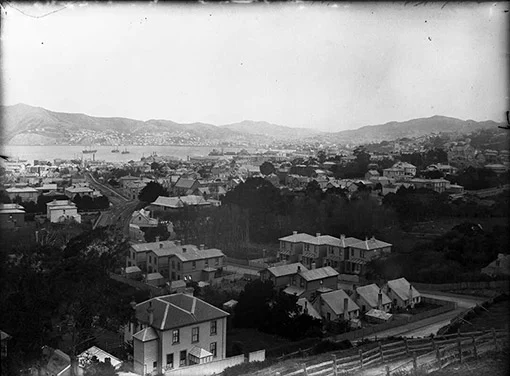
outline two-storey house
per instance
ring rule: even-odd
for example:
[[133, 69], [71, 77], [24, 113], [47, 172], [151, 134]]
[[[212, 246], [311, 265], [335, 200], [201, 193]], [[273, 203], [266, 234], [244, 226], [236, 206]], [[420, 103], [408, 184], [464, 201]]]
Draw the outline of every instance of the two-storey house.
[[349, 257], [349, 247], [354, 244], [361, 242], [361, 240], [353, 237], [347, 237], [343, 234], [341, 234], [340, 239], [334, 238], [336, 239], [332, 244], [328, 244], [326, 255], [324, 258], [324, 263], [326, 266], [330, 266], [341, 273], [345, 271], [345, 259]]
[[363, 274], [365, 265], [374, 258], [391, 253], [392, 244], [378, 240], [374, 237], [368, 239], [367, 237], [364, 241], [360, 241], [349, 246], [349, 251], [345, 253], [345, 265], [344, 272], [352, 274]]
[[303, 270], [297, 273], [292, 277], [290, 286], [282, 291], [291, 295], [296, 295], [300, 298], [309, 298], [318, 292], [328, 292], [337, 289], [338, 283], [338, 275], [339, 273], [329, 266], [310, 270]]
[[73, 220], [81, 224], [81, 215], [77, 211], [77, 207], [75, 203], [69, 200], [54, 200], [47, 203], [47, 218], [53, 223], [61, 223], [67, 220]]
[[209, 281], [215, 276], [218, 271], [222, 269], [225, 263], [225, 255], [221, 250], [213, 248], [207, 250], [203, 244], [198, 248], [192, 245], [184, 245], [177, 248], [175, 253], [169, 257], [169, 272], [170, 270], [169, 280], [173, 281], [182, 279], [186, 281]]
[[133, 339], [134, 355], [134, 372], [140, 375], [164, 373], [169, 370], [224, 359], [226, 355], [226, 334], [228, 313], [192, 296], [184, 294], [175, 294], [156, 297], [136, 305], [136, 323], [130, 324], [126, 332], [126, 340]]
[[[154, 251], [158, 250], [158, 253], [163, 253], [164, 249], [169, 255], [170, 253], [169, 249], [180, 245], [180, 241], [160, 241], [144, 243], [135, 243], [131, 244], [126, 259], [126, 267], [134, 266], [138, 266], [142, 271], [148, 271], [148, 252], [156, 253]], [[159, 265], [159, 262], [154, 262], [151, 255], [150, 266], [154, 268], [154, 264]]]
[[304, 241], [311, 240], [315, 237], [305, 233], [298, 233], [297, 231], [293, 231], [293, 234], [285, 237], [279, 238], [280, 243], [280, 247], [278, 252], [277, 257], [279, 261], [284, 261], [287, 263], [295, 263], [299, 261], [303, 253], [304, 245]]
[[292, 263], [294, 264], [289, 264], [272, 267], [267, 268], [260, 271], [261, 280], [264, 281], [268, 280], [272, 281], [275, 289], [280, 290], [285, 288], [289, 286], [292, 282], [292, 277], [302, 271], [306, 271], [308, 270], [305, 266], [300, 263]]
[[330, 247], [334, 247], [339, 245], [340, 239], [329, 235], [322, 235], [318, 232], [315, 237], [311, 236], [303, 240], [303, 252], [301, 256], [300, 260], [302, 264], [309, 268], [320, 267], [325, 266], [325, 258]]

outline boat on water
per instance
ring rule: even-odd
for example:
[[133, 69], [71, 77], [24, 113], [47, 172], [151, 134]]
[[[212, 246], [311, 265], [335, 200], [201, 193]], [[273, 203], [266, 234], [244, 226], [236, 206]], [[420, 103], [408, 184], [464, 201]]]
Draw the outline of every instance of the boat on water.
[[131, 152], [126, 149], [128, 148], [126, 148], [120, 153], [123, 154], [128, 154]]
[[118, 153], [121, 151], [116, 147], [116, 148], [110, 151], [113, 153]]
[[97, 151], [97, 149], [91, 149], [90, 147], [88, 148], [87, 148], [83, 150], [82, 149], [82, 153], [87, 154], [92, 153], [96, 153]]
[[222, 156], [224, 155], [223, 150], [220, 151], [216, 149], [214, 149], [207, 155], [212, 156]]

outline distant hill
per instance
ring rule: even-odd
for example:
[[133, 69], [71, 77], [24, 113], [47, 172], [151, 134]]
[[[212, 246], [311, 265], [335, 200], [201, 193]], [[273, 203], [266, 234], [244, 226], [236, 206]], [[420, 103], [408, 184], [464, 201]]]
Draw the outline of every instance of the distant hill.
[[414, 119], [402, 122], [391, 122], [380, 125], [365, 126], [358, 129], [342, 131], [328, 134], [329, 142], [344, 143], [361, 143], [378, 142], [386, 140], [389, 141], [406, 137], [408, 138], [425, 136], [432, 133], [459, 133], [466, 134], [478, 130], [495, 128], [502, 124], [491, 121], [478, 122], [471, 120], [462, 120], [454, 118], [442, 116], [434, 116], [427, 118], [422, 118]]
[[283, 139], [292, 140], [313, 135], [317, 135], [325, 133], [320, 131], [304, 128], [295, 128], [273, 124], [263, 121], [257, 121], [245, 120], [241, 122], [221, 126], [221, 128], [229, 129], [233, 131], [239, 132], [244, 134], [261, 135], [277, 139]]
[[258, 121], [247, 120], [237, 123], [219, 126], [203, 123], [182, 124], [170, 120], [156, 119], [145, 121], [116, 117], [109, 118], [88, 116], [84, 114], [56, 112], [23, 104], [19, 104], [12, 106], [2, 106], [1, 111], [3, 131], [0, 142], [15, 145], [79, 144], [83, 145], [98, 144], [116, 145], [121, 144], [171, 144], [177, 142], [196, 144], [269, 144], [274, 141], [306, 141], [343, 144], [349, 143], [354, 144], [395, 140], [406, 137], [419, 137], [434, 133], [460, 133], [467, 134], [474, 131], [495, 128], [499, 124], [492, 121], [477, 122], [472, 120], [465, 121], [443, 116], [415, 119], [403, 122], [392, 122], [380, 125], [367, 126], [357, 129], [331, 133], [302, 128], [295, 128]]

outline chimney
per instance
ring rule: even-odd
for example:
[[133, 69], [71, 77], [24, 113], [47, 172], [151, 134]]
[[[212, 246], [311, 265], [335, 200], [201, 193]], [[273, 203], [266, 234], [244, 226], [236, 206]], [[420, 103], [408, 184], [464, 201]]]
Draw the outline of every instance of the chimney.
[[311, 269], [316, 269], [316, 264], [317, 263], [313, 262], [311, 264]]
[[205, 250], [205, 244], [200, 244], [200, 250]]
[[321, 235], [321, 233], [316, 233], [316, 237], [319, 238]]
[[298, 264], [297, 269], [297, 273], [300, 273], [301, 272], [301, 268]]
[[353, 299], [356, 300], [358, 296], [357, 287], [357, 285], [355, 284], [353, 284]]
[[111, 358], [109, 357], [105, 357], [104, 359], [104, 363], [111, 364]]
[[[155, 238], [155, 242], [159, 242], [160, 238], [160, 236], [156, 236]], [[162, 247], [160, 243], [160, 249]]]
[[409, 292], [409, 297], [411, 308], [414, 308], [413, 295], [412, 286], [410, 283]]
[[340, 237], [341, 240], [345, 240], [345, 234], [341, 234]]
[[186, 253], [186, 248], [183, 247], [182, 249], [183, 253]]
[[[163, 247], [163, 243], [159, 243], [159, 248], [162, 249]], [[157, 241], [159, 241], [158, 239]]]
[[297, 235], [298, 232], [297, 231], [293, 231], [293, 235]]
[[379, 289], [377, 305], [377, 309], [382, 310], [382, 289]]
[[152, 326], [154, 321], [154, 309], [152, 307], [152, 301], [149, 302], [149, 307], [147, 308], [148, 316], [149, 325]]
[[343, 308], [344, 318], [346, 320], [348, 320], [349, 316], [348, 315], [348, 298], [344, 298], [344, 310]]
[[176, 246], [180, 246], [181, 244], [181, 240], [175, 240], [175, 242]]

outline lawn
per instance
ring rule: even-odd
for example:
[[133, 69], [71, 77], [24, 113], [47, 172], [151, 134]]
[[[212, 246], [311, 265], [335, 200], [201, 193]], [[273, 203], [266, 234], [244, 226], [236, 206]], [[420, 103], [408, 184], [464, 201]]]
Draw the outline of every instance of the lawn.
[[290, 344], [292, 342], [284, 338], [261, 332], [255, 329], [247, 328], [240, 328], [236, 329], [232, 329], [227, 332], [227, 355], [230, 356], [233, 352], [233, 348], [240, 346], [235, 344], [242, 344], [242, 352], [249, 352], [279, 346]]

